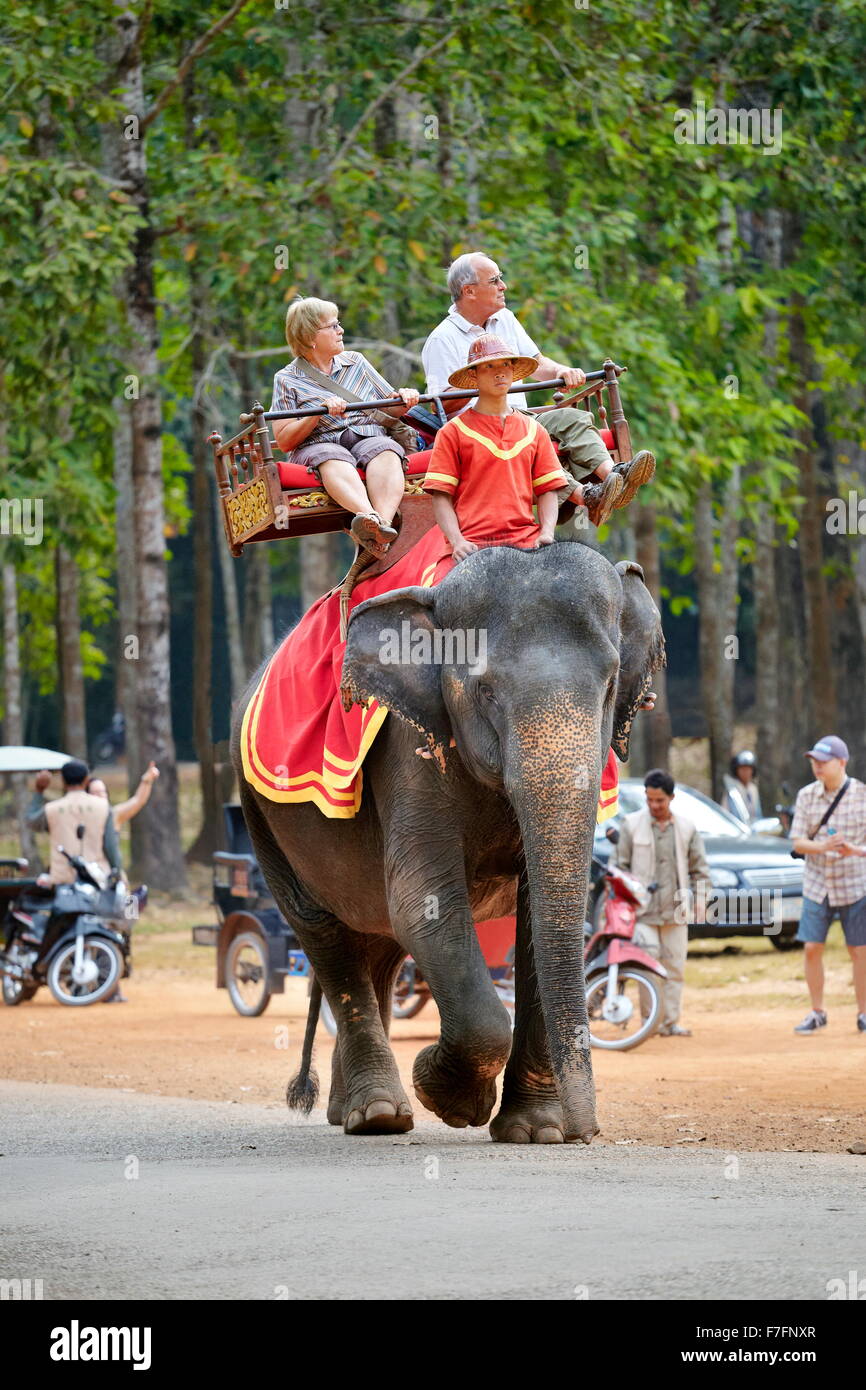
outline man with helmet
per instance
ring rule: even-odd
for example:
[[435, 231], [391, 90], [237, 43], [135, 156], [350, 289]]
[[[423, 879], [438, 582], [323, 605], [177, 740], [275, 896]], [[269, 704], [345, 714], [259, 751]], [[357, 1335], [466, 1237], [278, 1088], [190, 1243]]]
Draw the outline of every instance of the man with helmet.
[[723, 808], [745, 824], [750, 825], [762, 817], [762, 811], [759, 791], [756, 780], [757, 774], [756, 758], [751, 750], [742, 750], [731, 759], [730, 772], [724, 778], [725, 789], [721, 803]]

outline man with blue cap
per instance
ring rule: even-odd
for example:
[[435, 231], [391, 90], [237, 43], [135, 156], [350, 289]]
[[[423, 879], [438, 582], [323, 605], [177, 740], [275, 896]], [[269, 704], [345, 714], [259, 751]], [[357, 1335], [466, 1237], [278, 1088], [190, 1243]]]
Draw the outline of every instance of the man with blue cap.
[[847, 775], [848, 747], [839, 736], [830, 735], [820, 738], [806, 754], [816, 780], [802, 789], [797, 796], [791, 832], [793, 851], [804, 858], [803, 908], [797, 937], [805, 946], [805, 976], [813, 1008], [794, 1031], [801, 1034], [814, 1033], [827, 1026], [827, 1014], [823, 1007], [824, 976], [823, 951], [830, 924], [836, 917], [840, 919], [852, 964], [857, 1007], [857, 1029], [866, 1034], [866, 784]]

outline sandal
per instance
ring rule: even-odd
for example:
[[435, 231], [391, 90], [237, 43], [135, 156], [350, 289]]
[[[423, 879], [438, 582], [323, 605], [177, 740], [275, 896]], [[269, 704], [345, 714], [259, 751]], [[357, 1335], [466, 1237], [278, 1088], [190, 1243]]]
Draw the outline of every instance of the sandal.
[[396, 538], [398, 533], [396, 529], [383, 523], [376, 512], [355, 514], [350, 529], [350, 534], [357, 543], [377, 556], [385, 555], [391, 542]]

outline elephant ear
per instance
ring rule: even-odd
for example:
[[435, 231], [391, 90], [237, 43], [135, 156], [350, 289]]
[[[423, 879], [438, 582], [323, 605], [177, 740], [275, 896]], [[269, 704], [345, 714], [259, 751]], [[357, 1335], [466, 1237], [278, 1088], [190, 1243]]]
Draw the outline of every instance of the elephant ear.
[[628, 759], [630, 734], [633, 721], [652, 684], [652, 674], [666, 664], [665, 644], [659, 611], [646, 584], [641, 566], [632, 561], [621, 561], [615, 567], [620, 576], [623, 593], [623, 606], [620, 623], [620, 669], [617, 687], [613, 734], [611, 744], [618, 758], [624, 762]]
[[341, 688], [346, 709], [354, 702], [363, 703], [372, 697], [422, 733], [440, 769], [445, 770], [445, 751], [449, 745], [451, 729], [441, 692], [441, 668], [433, 659], [435, 620], [435, 593], [433, 589], [414, 586], [367, 600], [354, 609], [349, 622]]

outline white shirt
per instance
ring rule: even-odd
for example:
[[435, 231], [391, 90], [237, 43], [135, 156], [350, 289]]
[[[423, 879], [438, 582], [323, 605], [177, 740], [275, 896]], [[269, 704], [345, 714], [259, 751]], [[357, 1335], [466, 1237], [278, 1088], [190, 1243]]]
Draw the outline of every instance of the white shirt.
[[[469, 350], [472, 340], [484, 333], [495, 333], [518, 356], [539, 358], [540, 350], [523, 328], [513, 313], [507, 308], [500, 309], [489, 318], [483, 326], [471, 323], [462, 316], [452, 303], [446, 318], [429, 334], [422, 350], [422, 361], [425, 369], [428, 394], [439, 394], [450, 389], [448, 376], [468, 363]], [[509, 404], [518, 409], [525, 409], [527, 405], [526, 397], [520, 392], [508, 396]], [[474, 400], [467, 403], [467, 407], [476, 404]]]

